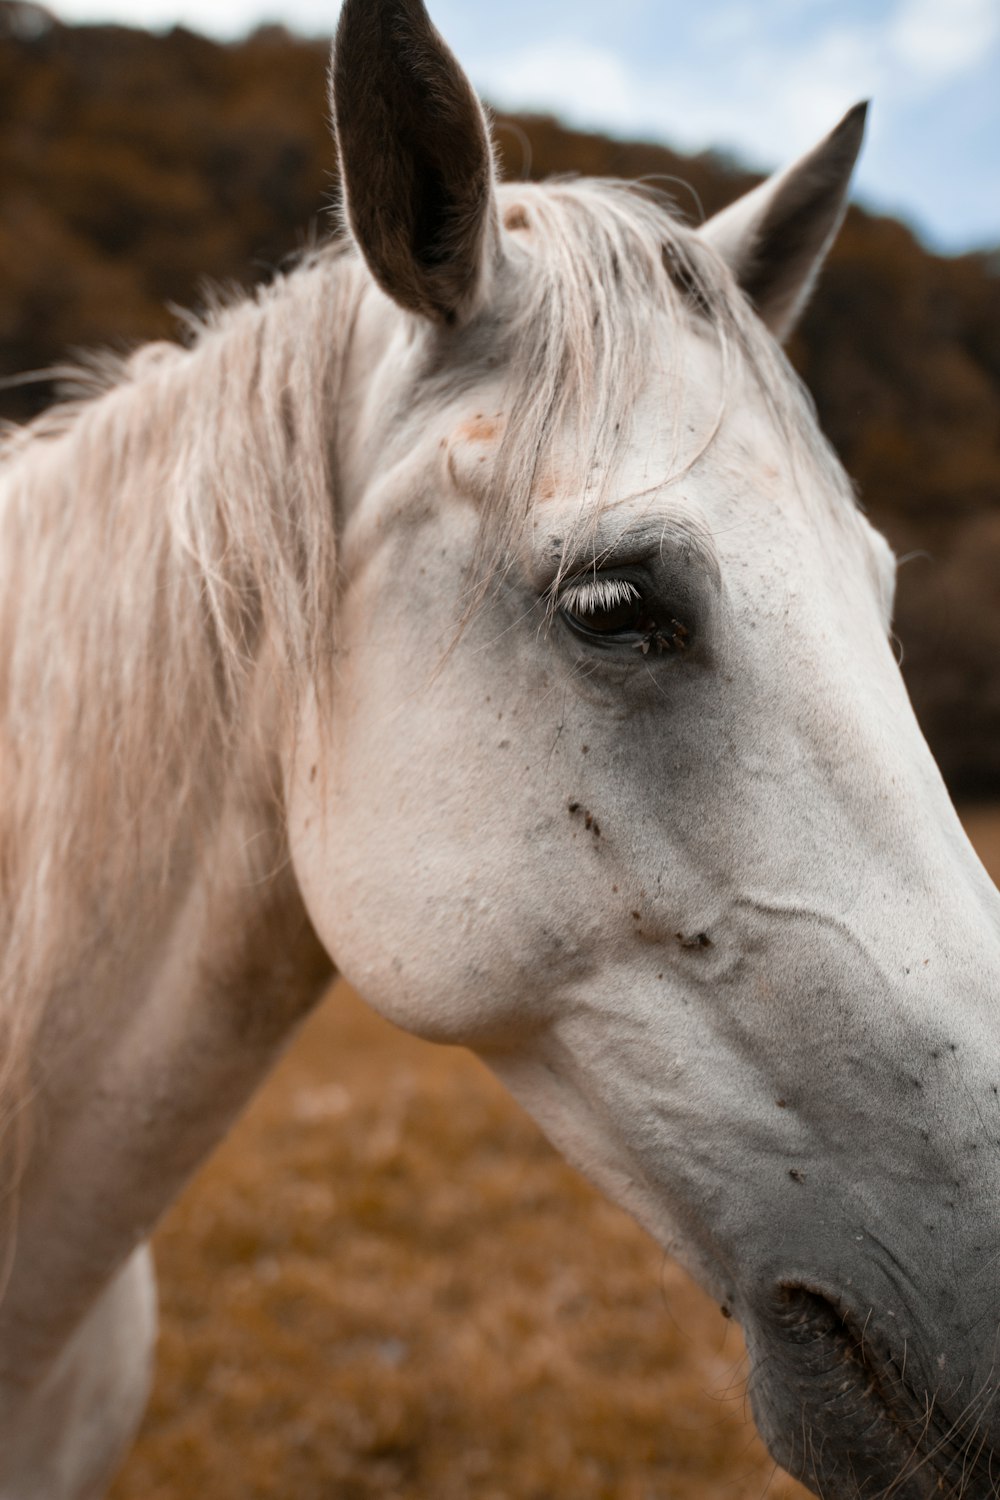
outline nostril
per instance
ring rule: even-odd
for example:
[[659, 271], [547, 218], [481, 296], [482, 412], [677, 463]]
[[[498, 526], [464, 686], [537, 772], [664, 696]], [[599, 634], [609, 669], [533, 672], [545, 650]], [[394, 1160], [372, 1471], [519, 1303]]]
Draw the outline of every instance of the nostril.
[[862, 1387], [889, 1413], [897, 1406], [902, 1379], [889, 1350], [879, 1347], [879, 1341], [867, 1318], [859, 1323], [840, 1300], [814, 1287], [797, 1283], [780, 1284], [772, 1306], [772, 1325], [786, 1348], [816, 1376], [827, 1378], [838, 1372], [836, 1377], [843, 1390]]
[[[968, 1398], [961, 1388], [941, 1390], [936, 1381], [925, 1383], [913, 1359], [907, 1366], [905, 1342], [894, 1327], [888, 1337], [877, 1325], [874, 1309], [858, 1308], [816, 1286], [790, 1280], [771, 1286], [766, 1305], [748, 1324], [753, 1356], [760, 1373], [753, 1404], [767, 1430], [788, 1434], [796, 1425], [817, 1437], [804, 1450], [784, 1439], [781, 1461], [816, 1492], [831, 1495], [890, 1494], [906, 1500], [931, 1500], [931, 1495], [1000, 1496], [994, 1472], [999, 1451], [989, 1447], [990, 1433], [980, 1420], [985, 1408], [976, 1411], [970, 1424]], [[859, 1490], [856, 1475], [865, 1474], [865, 1485]]]
[[779, 1286], [773, 1309], [773, 1317], [784, 1338], [791, 1342], [804, 1345], [837, 1343], [845, 1354], [851, 1353], [862, 1359], [861, 1341], [837, 1302], [825, 1294], [803, 1285], [788, 1283]]

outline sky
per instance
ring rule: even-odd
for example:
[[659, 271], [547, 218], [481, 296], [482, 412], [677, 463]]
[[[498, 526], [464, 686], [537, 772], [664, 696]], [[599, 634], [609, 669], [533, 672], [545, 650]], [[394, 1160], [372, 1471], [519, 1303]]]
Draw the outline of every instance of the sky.
[[[485, 97], [498, 107], [552, 112], [572, 124], [626, 137], [663, 141], [687, 151], [719, 148], [754, 169], [769, 170], [787, 163], [825, 134], [853, 102], [873, 99], [869, 133], [856, 180], [856, 196], [867, 208], [904, 217], [931, 247], [945, 253], [1000, 245], [1000, 0], [500, 0], [428, 0], [431, 15]], [[339, 0], [55, 0], [49, 7], [67, 21], [112, 20], [161, 30], [177, 23], [229, 40], [271, 20], [307, 35], [329, 35], [336, 22]]]

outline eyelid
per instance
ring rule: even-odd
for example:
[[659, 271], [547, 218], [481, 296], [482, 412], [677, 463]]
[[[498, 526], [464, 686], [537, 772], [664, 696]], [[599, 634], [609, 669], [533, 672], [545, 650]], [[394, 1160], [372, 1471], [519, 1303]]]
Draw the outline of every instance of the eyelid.
[[628, 580], [618, 577], [592, 577], [584, 580], [572, 581], [559, 590], [557, 601], [558, 606], [580, 616], [592, 615], [602, 610], [610, 610], [633, 602], [638, 603], [642, 597], [637, 587]]

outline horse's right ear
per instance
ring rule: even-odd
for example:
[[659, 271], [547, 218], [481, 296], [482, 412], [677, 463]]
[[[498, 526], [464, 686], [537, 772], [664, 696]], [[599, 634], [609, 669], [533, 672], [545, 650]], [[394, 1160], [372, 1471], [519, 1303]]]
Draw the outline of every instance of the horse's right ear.
[[863, 103], [852, 108], [825, 139], [785, 171], [764, 182], [711, 219], [698, 232], [723, 256], [760, 316], [777, 338], [785, 340], [801, 313], [845, 213], [851, 175], [862, 142], [868, 105]]
[[331, 99], [348, 220], [355, 239], [377, 282], [400, 306], [438, 322], [453, 323], [469, 315], [482, 297], [499, 251], [500, 238], [494, 191], [493, 153], [484, 113], [472, 86], [430, 20], [421, 0], [344, 0], [331, 62]]

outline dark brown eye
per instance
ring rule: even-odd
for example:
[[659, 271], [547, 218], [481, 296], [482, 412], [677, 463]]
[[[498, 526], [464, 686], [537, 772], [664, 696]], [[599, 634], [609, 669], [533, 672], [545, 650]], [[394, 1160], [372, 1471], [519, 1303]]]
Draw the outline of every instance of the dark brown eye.
[[567, 585], [560, 595], [560, 610], [571, 625], [583, 633], [604, 636], [618, 636], [642, 632], [644, 616], [648, 614], [638, 588], [629, 581], [618, 578], [593, 578]]
[[567, 583], [559, 593], [559, 612], [575, 634], [593, 642], [608, 645], [629, 645], [645, 654], [686, 651], [689, 641], [688, 628], [653, 601], [646, 599], [638, 586], [628, 579], [598, 576]]

